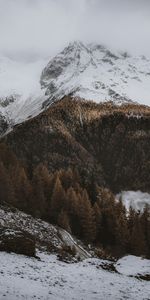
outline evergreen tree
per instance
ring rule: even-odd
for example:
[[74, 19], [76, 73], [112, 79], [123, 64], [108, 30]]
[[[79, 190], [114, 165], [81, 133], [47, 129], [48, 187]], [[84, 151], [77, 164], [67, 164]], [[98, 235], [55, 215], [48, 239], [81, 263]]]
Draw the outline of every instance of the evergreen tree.
[[46, 198], [45, 198], [43, 182], [39, 172], [38, 169], [35, 169], [32, 180], [32, 188], [33, 190], [31, 204], [31, 211], [35, 213], [34, 214], [36, 217], [43, 218], [45, 217], [46, 209]]
[[50, 212], [50, 214], [55, 223], [56, 222], [57, 222], [58, 215], [59, 215], [64, 206], [66, 202], [66, 194], [63, 188], [60, 180], [58, 176], [57, 176], [53, 191], [51, 199]]
[[18, 164], [13, 173], [13, 181], [15, 196], [15, 205], [20, 209], [29, 212], [30, 203], [32, 191], [31, 185], [29, 181], [25, 172], [24, 168], [21, 168]]
[[100, 188], [99, 187], [98, 192], [97, 203], [100, 208], [101, 212], [101, 221], [100, 240], [104, 247], [111, 246], [115, 246], [116, 242], [116, 231], [117, 223], [116, 204], [115, 199], [113, 195], [108, 189]]
[[45, 197], [48, 202], [49, 200], [52, 195], [53, 188], [54, 184], [54, 176], [50, 175], [48, 170], [46, 166], [41, 163], [36, 167], [36, 168], [34, 173], [38, 174], [38, 178], [39, 176], [41, 180], [41, 185], [42, 185]]
[[14, 205], [15, 198], [14, 197], [14, 191], [11, 179], [10, 178], [6, 169], [1, 161], [0, 162], [0, 203], [2, 203], [6, 202], [11, 204]]
[[122, 212], [118, 218], [117, 219], [115, 234], [116, 238], [116, 248], [118, 252], [118, 254], [124, 254], [128, 252], [128, 245], [129, 235], [128, 226], [127, 222], [126, 215]]
[[99, 206], [96, 201], [93, 207], [94, 214], [95, 218], [96, 226], [96, 240], [100, 240], [99, 241], [101, 240], [100, 234], [101, 232], [101, 228], [102, 216], [101, 211]]
[[77, 195], [75, 191], [71, 186], [67, 191], [67, 195], [66, 200], [67, 198], [66, 205], [66, 209], [68, 210], [69, 214], [73, 215], [77, 215], [78, 207], [78, 200]]
[[86, 190], [84, 188], [82, 195], [81, 194], [80, 207], [80, 214], [81, 222], [82, 232], [83, 236], [86, 241], [91, 242], [95, 240], [96, 234], [96, 227], [94, 215], [94, 212], [90, 202], [89, 197]]
[[116, 224], [115, 234], [116, 236], [116, 247], [118, 250], [118, 254], [120, 251], [120, 254], [124, 254], [128, 252], [128, 248], [129, 232], [128, 227], [127, 212], [124, 205], [123, 204], [121, 199], [120, 197], [119, 202], [116, 202], [114, 213], [115, 213], [117, 221]]
[[147, 248], [146, 244], [145, 235], [140, 222], [140, 215], [139, 213], [135, 213], [134, 221], [133, 226], [131, 233], [130, 240], [131, 253], [135, 255], [145, 255], [147, 252]]
[[73, 177], [73, 173], [70, 167], [68, 170], [61, 170], [59, 174], [59, 177], [62, 183], [63, 188], [66, 190], [70, 187], [73, 186], [73, 180], [74, 182]]
[[70, 220], [70, 224], [72, 231], [75, 235], [80, 235], [80, 222], [79, 209], [80, 197], [75, 190], [71, 187], [67, 190], [66, 199], [66, 205], [65, 207], [69, 215]]
[[148, 205], [146, 205], [142, 214], [141, 213], [140, 221], [142, 230], [145, 236], [147, 251], [147, 255], [150, 259], [150, 207], [149, 209]]

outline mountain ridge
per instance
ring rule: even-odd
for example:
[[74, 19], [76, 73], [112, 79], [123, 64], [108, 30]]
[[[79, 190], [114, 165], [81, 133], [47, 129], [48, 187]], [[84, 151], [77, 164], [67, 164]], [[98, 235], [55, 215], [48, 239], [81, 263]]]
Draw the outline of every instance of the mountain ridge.
[[[102, 45], [90, 44], [85, 45], [81, 41], [68, 44], [70, 45], [52, 59], [44, 69], [41, 76], [41, 86], [46, 89], [46, 95], [50, 95], [46, 105], [61, 98], [66, 95], [70, 95], [88, 100], [92, 100], [98, 102], [103, 102], [112, 101], [116, 104], [120, 104], [124, 102], [128, 103], [133, 102], [138, 102], [140, 95], [139, 90], [144, 89], [147, 84], [147, 77], [150, 81], [149, 73], [150, 67], [150, 61], [143, 56], [135, 57], [130, 56], [127, 52], [122, 53], [117, 51], [113, 52]], [[136, 90], [137, 87], [139, 95], [132, 91], [132, 85]], [[139, 84], [142, 83], [142, 88]], [[147, 94], [147, 99], [150, 99]], [[147, 87], [147, 93], [148, 91], [148, 85]]]
[[149, 103], [150, 69], [150, 60], [144, 56], [134, 57], [125, 52], [112, 51], [104, 46], [95, 44], [84, 44], [79, 41], [71, 43], [53, 58], [48, 63], [48, 59], [25, 63], [21, 62], [16, 62], [2, 56], [0, 62], [0, 80], [1, 84], [0, 91], [0, 112], [1, 118], [6, 119], [9, 127], [11, 127], [37, 115], [48, 107], [54, 102], [60, 100], [65, 96], [69, 95], [73, 98], [96, 101], [97, 103], [111, 101], [116, 104], [137, 102], [142, 103]]

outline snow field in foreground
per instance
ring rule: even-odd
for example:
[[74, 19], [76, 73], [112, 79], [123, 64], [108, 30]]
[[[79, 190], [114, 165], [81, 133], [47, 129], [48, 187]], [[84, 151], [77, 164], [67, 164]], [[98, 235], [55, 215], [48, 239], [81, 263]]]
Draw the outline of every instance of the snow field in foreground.
[[104, 270], [99, 266], [108, 261], [104, 261], [92, 258], [73, 264], [68, 264], [58, 261], [55, 255], [50, 255], [42, 253], [38, 253], [40, 260], [33, 258], [28, 258], [24, 256], [13, 254], [9, 254], [2, 252], [0, 254], [0, 300], [33, 299], [57, 300], [62, 299], [73, 300], [79, 300], [83, 299], [90, 300], [117, 300], [124, 299], [135, 300], [146, 300], [150, 299], [150, 285], [148, 281], [139, 280], [126, 275], [135, 275], [140, 272], [143, 274], [147, 273], [150, 268], [150, 261], [139, 258], [138, 257], [128, 256], [118, 261], [116, 265], [117, 270], [123, 274], [114, 273]]

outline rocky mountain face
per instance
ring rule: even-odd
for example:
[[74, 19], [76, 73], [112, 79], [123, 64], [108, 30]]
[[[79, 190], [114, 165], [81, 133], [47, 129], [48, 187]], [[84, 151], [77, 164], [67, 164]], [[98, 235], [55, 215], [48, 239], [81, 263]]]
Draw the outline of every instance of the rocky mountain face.
[[127, 53], [121, 53], [112, 51], [101, 45], [91, 44], [86, 45], [80, 42], [76, 42], [69, 44], [62, 52], [52, 59], [43, 71], [41, 77], [41, 84], [42, 88], [46, 88], [46, 94], [50, 97], [43, 105], [48, 105], [52, 102], [62, 98], [63, 96], [68, 95], [96, 101], [97, 102], [113, 101], [114, 103], [119, 104], [127, 102], [139, 102], [142, 100], [144, 102], [149, 100], [150, 67], [150, 60], [145, 57], [135, 57], [131, 56]]
[[77, 168], [85, 185], [91, 183], [93, 189], [93, 182], [101, 186], [107, 186], [115, 193], [124, 190], [138, 190], [150, 192], [150, 153], [149, 149], [150, 137], [150, 110], [148, 107], [131, 104], [119, 106], [112, 105], [112, 103], [102, 104], [98, 104], [88, 101], [74, 100], [67, 96], [63, 100], [52, 106], [38, 116], [22, 124], [15, 127], [13, 131], [6, 136], [3, 140], [7, 143], [32, 173], [32, 168], [42, 162], [47, 165], [50, 173], [60, 169], [67, 169], [68, 167]]
[[150, 88], [150, 60], [143, 56], [135, 57], [128, 54], [110, 50], [102, 45], [92, 44], [84, 44], [80, 42], [70, 43], [65, 49], [53, 58], [48, 63], [48, 59], [39, 60], [27, 63], [14, 61], [5, 57], [0, 57], [0, 113], [6, 118], [9, 128], [39, 114], [52, 103], [61, 99], [65, 96], [69, 95], [75, 98], [80, 98], [88, 100], [92, 100], [98, 103], [109, 101], [117, 104], [136, 102], [147, 104], [149, 100]]
[[9, 126], [8, 119], [7, 121], [6, 117], [0, 114], [0, 136], [4, 134], [7, 130]]

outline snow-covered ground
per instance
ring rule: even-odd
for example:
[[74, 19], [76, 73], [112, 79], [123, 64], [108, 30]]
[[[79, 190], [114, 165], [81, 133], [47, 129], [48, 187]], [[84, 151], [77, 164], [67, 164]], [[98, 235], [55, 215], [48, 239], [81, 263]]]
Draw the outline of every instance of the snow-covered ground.
[[[19, 255], [12, 253], [0, 252], [0, 300], [29, 300], [33, 299], [46, 300], [85, 300], [121, 300], [125, 299], [134, 300], [150, 300], [150, 282], [135, 278], [135, 276], [144, 275], [150, 275], [150, 260], [143, 259], [139, 257], [131, 256], [126, 256], [114, 263], [107, 260], [102, 260], [90, 257], [90, 253], [85, 250], [81, 242], [77, 240], [64, 230], [47, 223], [39, 219], [35, 219], [31, 216], [17, 210], [2, 206], [0, 209], [0, 227], [5, 228], [10, 228], [10, 230], [21, 230], [31, 234], [35, 237], [37, 247], [36, 254], [40, 259], [27, 257], [23, 255]], [[39, 247], [44, 241], [44, 245], [51, 243], [56, 248], [55, 253], [60, 251], [56, 251], [61, 248], [63, 244], [76, 247], [77, 255], [82, 261], [75, 263], [70, 262], [66, 263], [58, 260], [56, 254], [49, 254], [45, 252], [45, 246]], [[117, 272], [110, 272], [112, 263]], [[107, 270], [104, 269], [107, 264]], [[40, 252], [38, 249], [42, 249]]]
[[143, 257], [138, 257], [131, 255], [127, 256], [126, 256], [118, 260], [115, 266], [116, 266], [117, 271], [122, 274], [128, 275], [135, 276], [139, 274], [143, 275], [146, 274], [150, 274], [150, 260], [146, 259], [141, 258]]
[[[4, 252], [0, 252], [0, 300], [20, 300], [24, 299], [29, 300], [33, 299], [46, 300], [85, 300], [119, 300], [123, 299], [136, 300], [150, 300], [150, 283], [147, 281], [139, 280], [128, 275], [136, 275], [134, 268], [134, 266], [139, 274], [139, 270], [143, 273], [150, 271], [150, 263], [141, 259], [139, 267], [139, 259], [135, 257], [126, 257], [118, 262], [117, 268], [121, 274], [103, 270], [101, 267], [105, 261], [94, 259], [88, 259], [82, 262], [66, 264], [66, 263], [58, 261], [56, 256], [43, 253], [38, 253], [40, 260], [33, 258], [28, 258], [24, 256], [13, 254], [8, 254]], [[144, 267], [147, 263], [147, 269]]]
[[131, 207], [135, 210], [138, 211], [138, 210], [142, 212], [146, 204], [147, 205], [150, 207], [150, 194], [139, 191], [122, 191], [121, 193], [116, 196], [117, 201], [121, 196], [121, 199], [127, 210]]

